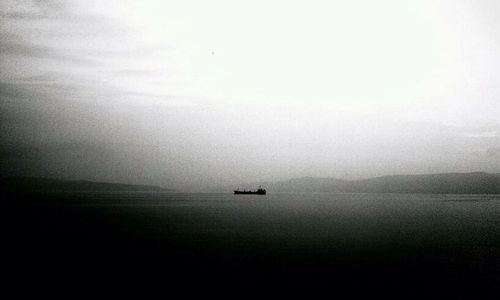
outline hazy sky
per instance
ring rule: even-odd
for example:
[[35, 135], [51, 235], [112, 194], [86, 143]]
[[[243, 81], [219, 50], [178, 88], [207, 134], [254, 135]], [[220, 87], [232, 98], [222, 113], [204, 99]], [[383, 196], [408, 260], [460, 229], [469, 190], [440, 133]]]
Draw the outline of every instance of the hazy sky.
[[275, 180], [304, 176], [329, 176], [343, 178], [361, 178], [387, 174], [479, 171], [500, 172], [500, 1], [153, 1], [35, 1], [3, 0], [0, 4], [0, 78], [1, 132], [0, 161], [3, 175], [29, 175], [153, 184], [179, 188], [195, 188], [208, 185]]

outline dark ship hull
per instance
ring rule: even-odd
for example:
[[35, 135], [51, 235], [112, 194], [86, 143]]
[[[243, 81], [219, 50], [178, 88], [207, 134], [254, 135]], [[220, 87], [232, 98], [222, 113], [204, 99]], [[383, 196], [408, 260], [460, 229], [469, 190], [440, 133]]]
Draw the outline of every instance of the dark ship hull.
[[266, 193], [266, 191], [265, 190], [249, 191], [240, 191], [236, 190], [235, 189], [234, 194], [242, 194], [259, 195], [265, 195]]

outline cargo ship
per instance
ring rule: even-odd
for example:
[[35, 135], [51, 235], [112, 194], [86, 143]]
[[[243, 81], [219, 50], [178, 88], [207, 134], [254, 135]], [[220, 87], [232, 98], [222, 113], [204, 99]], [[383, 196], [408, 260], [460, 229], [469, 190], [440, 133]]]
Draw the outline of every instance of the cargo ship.
[[242, 191], [238, 189], [239, 190], [234, 190], [234, 194], [247, 194], [260, 195], [264, 195], [266, 194], [266, 190], [261, 188], [261, 186], [258, 187], [260, 188], [255, 191], [248, 191], [244, 190]]

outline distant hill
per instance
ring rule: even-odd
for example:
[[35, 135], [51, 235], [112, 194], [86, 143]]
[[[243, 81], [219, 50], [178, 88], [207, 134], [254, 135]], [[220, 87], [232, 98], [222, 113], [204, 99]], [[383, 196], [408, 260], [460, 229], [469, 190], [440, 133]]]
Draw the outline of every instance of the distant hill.
[[337, 192], [370, 193], [421, 193], [452, 194], [500, 194], [500, 174], [493, 174], [481, 172], [475, 172], [473, 173], [452, 173], [436, 174], [414, 175], [397, 175], [387, 176], [358, 180], [346, 180], [331, 178], [323, 178], [307, 177], [275, 182], [268, 182], [250, 185], [246, 184], [239, 186], [242, 188], [254, 188], [260, 184], [269, 191], [282, 192]]
[[50, 178], [30, 177], [8, 177], [0, 179], [0, 186], [7, 189], [23, 191], [27, 192], [32, 191], [171, 191], [173, 190], [163, 188], [158, 186], [146, 185], [138, 185], [118, 183], [98, 182], [83, 180], [63, 180]]

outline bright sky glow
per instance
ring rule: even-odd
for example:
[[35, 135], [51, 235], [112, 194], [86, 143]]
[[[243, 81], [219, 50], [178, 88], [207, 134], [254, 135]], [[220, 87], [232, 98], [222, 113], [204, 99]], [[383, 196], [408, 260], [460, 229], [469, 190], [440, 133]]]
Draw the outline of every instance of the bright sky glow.
[[[482, 170], [500, 173], [500, 20], [500, 1], [240, 1], [176, 1], [144, 0], [140, 1], [6, 1], [0, 6], [2, 14], [0, 76], [2, 108], [5, 144], [30, 153], [36, 149], [46, 156], [31, 165], [34, 174], [152, 183], [185, 187], [244, 181], [272, 180], [301, 176], [363, 177], [395, 173], [414, 173]], [[30, 158], [6, 158], [13, 172], [28, 172], [24, 166]], [[94, 164], [100, 165], [101, 171], [95, 172]], [[52, 157], [62, 158], [59, 165]]]

